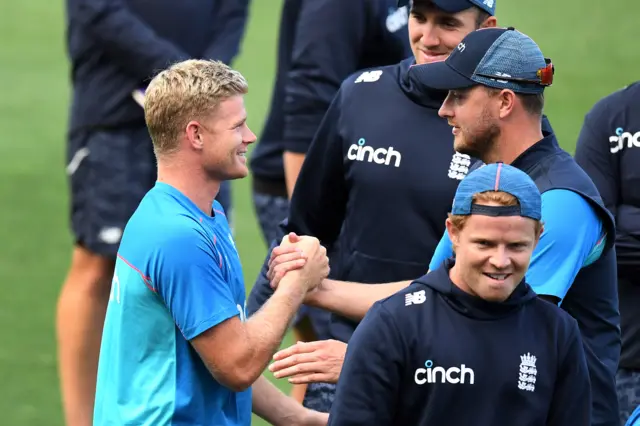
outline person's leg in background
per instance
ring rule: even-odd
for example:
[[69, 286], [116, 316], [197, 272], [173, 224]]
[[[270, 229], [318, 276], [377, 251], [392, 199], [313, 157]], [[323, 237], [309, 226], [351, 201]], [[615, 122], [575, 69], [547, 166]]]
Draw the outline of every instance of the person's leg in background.
[[640, 404], [640, 316], [638, 316], [638, 308], [640, 301], [640, 286], [636, 279], [636, 268], [631, 268], [618, 264], [618, 273], [619, 306], [621, 317], [621, 326], [622, 344], [621, 355], [616, 380], [616, 386], [618, 397], [621, 424], [624, 425], [633, 412]]
[[67, 426], [91, 426], [92, 422], [98, 359], [105, 314], [109, 296], [115, 258], [124, 226], [146, 192], [154, 185], [156, 178], [156, 166], [151, 143], [145, 127], [114, 131], [97, 131], [71, 137], [68, 148], [68, 172], [71, 189], [71, 223], [74, 236], [74, 245], [70, 266], [59, 296], [57, 308], [57, 325], [58, 360], [63, 406]]

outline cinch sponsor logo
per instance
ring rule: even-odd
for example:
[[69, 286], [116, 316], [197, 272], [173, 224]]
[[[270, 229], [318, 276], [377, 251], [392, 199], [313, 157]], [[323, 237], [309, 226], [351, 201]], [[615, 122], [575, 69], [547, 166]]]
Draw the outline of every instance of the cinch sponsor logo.
[[453, 367], [446, 369], [440, 366], [434, 367], [434, 362], [428, 359], [425, 363], [425, 368], [419, 368], [415, 370], [414, 379], [416, 384], [421, 385], [428, 383], [472, 384], [474, 384], [474, 371], [463, 364], [459, 367]]
[[620, 127], [616, 129], [616, 135], [609, 137], [610, 147], [610, 152], [615, 154], [626, 146], [625, 148], [640, 147], [640, 131], [633, 134], [629, 132], [626, 132]]
[[353, 144], [348, 148], [347, 157], [350, 160], [368, 162], [374, 162], [377, 164], [391, 165], [393, 161], [394, 167], [399, 167], [401, 162], [401, 154], [393, 149], [393, 147], [375, 149], [370, 146], [365, 146], [366, 142], [364, 138], [360, 138], [357, 144]]

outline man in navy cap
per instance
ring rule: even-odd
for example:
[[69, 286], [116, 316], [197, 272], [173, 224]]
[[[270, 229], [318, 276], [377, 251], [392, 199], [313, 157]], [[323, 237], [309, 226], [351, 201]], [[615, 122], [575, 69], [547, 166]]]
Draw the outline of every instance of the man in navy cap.
[[[444, 221], [457, 185], [466, 174], [473, 159], [454, 152], [450, 128], [437, 112], [447, 92], [431, 90], [410, 79], [412, 65], [444, 60], [466, 35], [478, 28], [496, 26], [495, 3], [478, 0], [413, 0], [409, 12], [408, 34], [413, 56], [395, 65], [366, 69], [355, 73], [343, 82], [326, 113], [307, 152], [291, 198], [288, 222], [280, 231], [316, 236], [328, 250], [332, 261], [332, 276], [342, 280], [368, 282], [407, 280], [423, 275], [429, 268], [423, 259], [431, 257], [444, 231]], [[246, 304], [250, 314], [256, 312], [273, 293], [266, 275], [268, 258]], [[333, 395], [333, 385], [313, 383], [307, 393], [307, 407], [328, 411]], [[333, 316], [329, 325], [329, 336], [346, 343], [358, 324], [345, 318]], [[395, 244], [398, 235], [405, 235], [403, 247], [398, 248]], [[344, 356], [344, 344], [332, 356]]]
[[350, 342], [328, 425], [398, 425], [499, 426], [508, 425], [547, 426], [590, 426], [590, 386], [584, 351], [576, 321], [558, 307], [540, 299], [524, 279], [534, 249], [542, 232], [540, 191], [524, 171], [500, 163], [483, 167], [470, 173], [459, 185], [446, 226], [457, 256], [449, 260], [402, 291], [375, 304], [356, 330]]
[[[532, 39], [512, 28], [491, 28], [475, 31], [465, 37], [446, 61], [411, 67], [412, 78], [433, 89], [448, 90], [448, 95], [438, 113], [453, 127], [455, 150], [478, 158], [487, 163], [501, 161], [523, 170], [534, 180], [542, 195], [542, 214], [545, 230], [535, 251], [527, 275], [527, 281], [539, 296], [557, 303], [577, 320], [585, 344], [593, 397], [593, 425], [619, 425], [618, 404], [615, 387], [615, 375], [620, 355], [620, 338], [617, 288], [614, 219], [604, 204], [594, 184], [568, 153], [560, 148], [554, 135], [544, 130], [541, 119], [544, 102], [543, 90], [553, 82], [554, 67]], [[362, 317], [372, 303], [407, 286], [409, 281], [380, 285], [359, 286], [328, 280], [306, 302], [355, 318]], [[430, 269], [435, 269], [453, 254], [449, 235], [445, 234], [431, 260]], [[274, 271], [278, 262], [274, 260], [272, 264]]]

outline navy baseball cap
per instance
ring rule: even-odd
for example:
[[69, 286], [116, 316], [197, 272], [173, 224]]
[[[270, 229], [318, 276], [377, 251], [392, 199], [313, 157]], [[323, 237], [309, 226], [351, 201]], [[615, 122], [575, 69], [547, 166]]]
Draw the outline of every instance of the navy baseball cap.
[[[500, 163], [485, 165], [469, 173], [459, 184], [455, 196], [452, 209], [452, 215], [468, 215], [477, 214], [491, 216], [520, 216], [537, 220], [541, 220], [541, 195], [533, 180], [524, 172], [512, 166]], [[518, 200], [519, 205], [513, 206], [489, 206], [473, 204], [473, 195], [489, 191], [500, 191], [510, 194]]]
[[541, 94], [553, 81], [554, 67], [550, 59], [545, 58], [537, 44], [528, 36], [511, 27], [509, 28], [484, 28], [471, 32], [462, 40], [445, 61], [427, 64], [416, 65], [410, 68], [413, 77], [427, 87], [438, 90], [452, 90], [468, 88], [478, 84], [500, 89], [509, 89], [517, 93], [528, 94]]
[[[475, 6], [485, 11], [491, 15], [495, 15], [495, 7], [496, 0], [430, 0], [435, 6], [444, 11], [450, 13], [457, 13]], [[398, 0], [397, 5], [399, 7], [407, 6], [412, 7], [413, 3], [413, 0]]]

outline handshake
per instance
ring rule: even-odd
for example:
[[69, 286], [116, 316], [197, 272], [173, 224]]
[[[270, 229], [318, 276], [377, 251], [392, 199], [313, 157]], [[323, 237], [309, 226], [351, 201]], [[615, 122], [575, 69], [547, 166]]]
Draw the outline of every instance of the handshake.
[[305, 294], [315, 289], [328, 275], [330, 271], [326, 248], [322, 246], [317, 238], [308, 236], [299, 236], [294, 233], [290, 233], [282, 239], [281, 244], [273, 249], [268, 264], [269, 268], [267, 276], [273, 289], [277, 289], [282, 279], [286, 276], [295, 275], [295, 279], [288, 281], [286, 285], [300, 285]]

